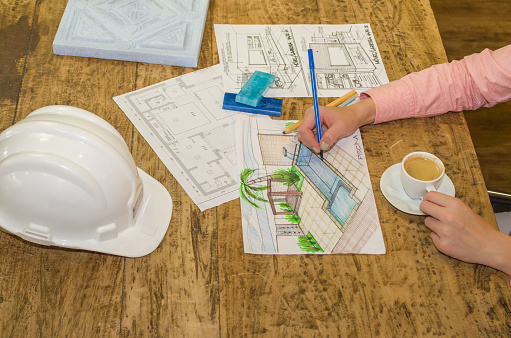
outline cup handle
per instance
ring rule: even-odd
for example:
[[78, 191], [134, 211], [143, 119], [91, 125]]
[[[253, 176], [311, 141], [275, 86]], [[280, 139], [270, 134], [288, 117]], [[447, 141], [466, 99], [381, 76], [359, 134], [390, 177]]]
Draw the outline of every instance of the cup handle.
[[437, 191], [435, 187], [433, 186], [427, 186], [425, 189], [429, 192], [433, 191]]
[[[433, 191], [437, 191], [435, 187], [433, 186], [428, 186], [425, 188], [427, 191], [428, 192]], [[423, 197], [421, 197], [421, 200], [423, 200]]]

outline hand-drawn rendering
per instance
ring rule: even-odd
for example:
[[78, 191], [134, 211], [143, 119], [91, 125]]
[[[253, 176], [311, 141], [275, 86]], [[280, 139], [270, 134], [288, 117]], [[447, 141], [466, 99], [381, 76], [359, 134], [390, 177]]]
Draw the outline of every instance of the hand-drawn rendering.
[[276, 79], [266, 96], [273, 97], [307, 97], [312, 95], [310, 91], [310, 77], [308, 69], [307, 50], [312, 49], [319, 56], [315, 62], [318, 96], [330, 97], [341, 96], [351, 90], [363, 90], [389, 82], [369, 24], [356, 24], [354, 25], [215, 25], [215, 31], [221, 64], [225, 73], [224, 78], [225, 92], [238, 92], [243, 85], [255, 70], [262, 71], [276, 75]]
[[281, 133], [285, 129], [286, 121], [257, 120], [237, 115], [237, 151], [239, 175], [239, 187], [242, 215], [244, 245], [246, 253], [279, 254], [319, 253], [321, 254], [350, 253], [384, 254], [385, 248], [359, 130], [339, 142], [333, 149], [326, 153], [323, 161], [315, 154], [295, 140], [295, 136]]
[[[223, 96], [221, 67], [217, 65], [162, 82], [130, 93], [115, 97], [116, 102], [155, 151], [166, 166], [202, 211], [239, 197], [237, 183], [234, 116], [238, 113], [221, 109]], [[270, 118], [263, 115], [258, 118]]]

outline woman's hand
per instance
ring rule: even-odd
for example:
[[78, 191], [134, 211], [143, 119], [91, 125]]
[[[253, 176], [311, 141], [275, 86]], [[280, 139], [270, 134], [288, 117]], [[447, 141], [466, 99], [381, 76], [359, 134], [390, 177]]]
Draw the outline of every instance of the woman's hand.
[[375, 105], [370, 97], [350, 106], [344, 107], [333, 107], [323, 106], [319, 107], [322, 130], [322, 135], [321, 144], [318, 143], [316, 136], [316, 131], [315, 116], [313, 107], [307, 109], [303, 121], [298, 129], [298, 139], [307, 147], [317, 153], [321, 150], [328, 150], [337, 143], [340, 139], [351, 135], [362, 125], [373, 123], [375, 118]]
[[419, 208], [430, 217], [425, 218], [425, 225], [432, 230], [430, 236], [438, 250], [448, 255], [466, 262], [482, 264], [490, 266], [511, 275], [511, 236], [497, 230], [460, 200], [437, 192], [427, 192]]

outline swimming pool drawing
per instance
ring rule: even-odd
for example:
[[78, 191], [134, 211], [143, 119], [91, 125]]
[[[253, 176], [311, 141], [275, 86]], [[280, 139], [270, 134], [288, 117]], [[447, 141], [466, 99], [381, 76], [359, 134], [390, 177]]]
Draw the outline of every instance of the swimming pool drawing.
[[325, 199], [329, 201], [328, 205], [326, 209], [342, 226], [359, 203], [353, 196], [352, 192], [353, 188], [337, 173], [324, 161], [323, 161], [306, 147], [300, 146], [299, 152], [297, 157], [296, 164], [301, 170], [312, 184], [324, 195]]

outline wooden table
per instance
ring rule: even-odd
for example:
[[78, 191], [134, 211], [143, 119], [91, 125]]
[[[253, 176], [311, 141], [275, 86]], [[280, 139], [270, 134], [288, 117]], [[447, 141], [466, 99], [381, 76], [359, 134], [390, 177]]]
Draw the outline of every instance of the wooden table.
[[[436, 118], [399, 121], [362, 128], [363, 139], [387, 251], [386, 255], [270, 256], [248, 255], [243, 252], [239, 201], [234, 201], [203, 212], [198, 209], [111, 98], [195, 70], [190, 68], [86, 58], [57, 56], [52, 53], [52, 43], [67, 1], [12, 0], [0, 2], [0, 132], [36, 109], [51, 104], [67, 104], [91, 111], [109, 121], [125, 138], [139, 167], [160, 181], [174, 198], [174, 210], [168, 233], [157, 250], [146, 257], [131, 259], [90, 252], [66, 250], [35, 245], [8, 234], [0, 233], [0, 337], [65, 336], [189, 336], [194, 337], [239, 336], [421, 336], [425, 335], [496, 336], [511, 334], [511, 296], [508, 276], [491, 268], [461, 262], [439, 253], [432, 243], [422, 217], [405, 214], [392, 207], [379, 190], [379, 179], [386, 168], [400, 161], [404, 154], [419, 149], [433, 152], [444, 159], [460, 198], [491, 223], [496, 224], [463, 114], [452, 113]], [[429, 0], [347, 1], [269, 0], [211, 0], [205, 28], [198, 69], [219, 63], [212, 24], [282, 24], [286, 23], [323, 24], [370, 23], [383, 58], [390, 80], [447, 60]], [[283, 119], [300, 118], [312, 99], [284, 99]]]

